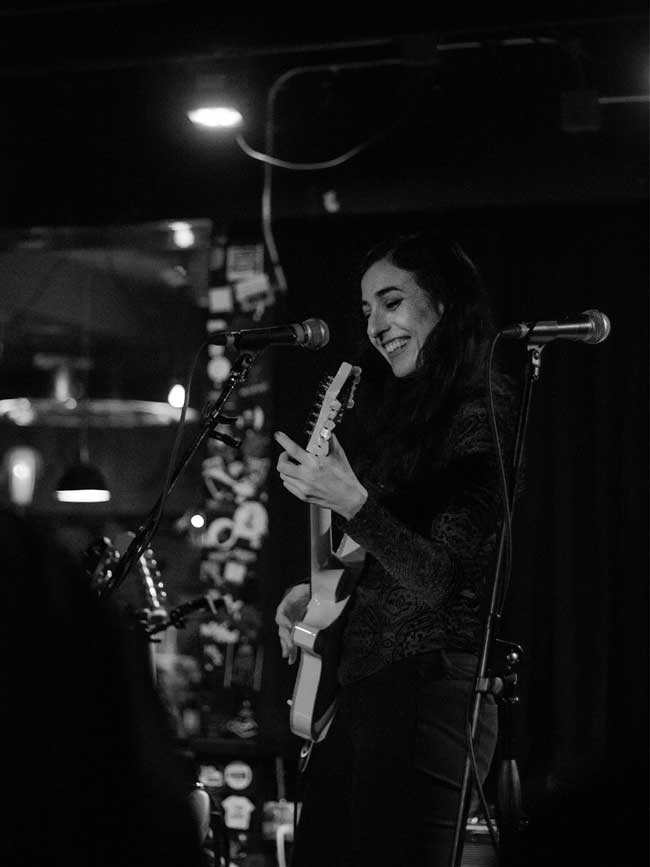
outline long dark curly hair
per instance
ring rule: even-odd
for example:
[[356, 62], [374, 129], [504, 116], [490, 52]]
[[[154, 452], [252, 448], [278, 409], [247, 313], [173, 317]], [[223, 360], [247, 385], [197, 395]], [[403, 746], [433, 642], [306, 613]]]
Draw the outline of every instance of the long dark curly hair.
[[362, 369], [362, 380], [358, 395], [356, 415], [361, 424], [356, 433], [365, 440], [362, 446], [354, 436], [355, 445], [364, 456], [362, 463], [375, 466], [375, 474], [410, 477], [417, 467], [420, 454], [444, 433], [445, 420], [462, 399], [483, 394], [486, 356], [496, 328], [490, 302], [480, 272], [458, 242], [441, 231], [435, 230], [399, 236], [374, 246], [361, 262], [356, 285], [373, 264], [384, 259], [411, 274], [419, 286], [428, 293], [434, 304], [443, 303], [444, 311], [440, 320], [428, 336], [421, 350], [416, 370], [406, 377], [396, 378], [385, 361], [365, 338], [357, 360]]

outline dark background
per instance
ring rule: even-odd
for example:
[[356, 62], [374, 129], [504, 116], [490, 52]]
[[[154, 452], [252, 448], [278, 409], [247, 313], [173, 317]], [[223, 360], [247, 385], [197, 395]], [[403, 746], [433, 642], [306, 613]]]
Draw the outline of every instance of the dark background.
[[[375, 143], [341, 166], [313, 172], [273, 169], [272, 227], [288, 285], [279, 313], [290, 322], [316, 315], [330, 324], [331, 344], [313, 357], [291, 349], [276, 349], [277, 425], [298, 436], [320, 374], [353, 348], [357, 308], [353, 270], [366, 246], [393, 231], [442, 221], [452, 228], [485, 275], [501, 322], [531, 320], [594, 307], [611, 317], [612, 335], [599, 347], [558, 342], [545, 349], [529, 426], [527, 488], [515, 519], [515, 560], [503, 635], [525, 647], [516, 741], [525, 794], [531, 798], [553, 779], [580, 787], [602, 769], [620, 798], [647, 797], [648, 688], [647, 435], [648, 235], [647, 102], [591, 103], [585, 93], [601, 99], [647, 95], [649, 65], [647, 13], [642, 4], [608, 2], [586, 11], [580, 4], [525, 4], [526, 12], [490, 7], [479, 12], [450, 4], [433, 14], [390, 11], [363, 22], [324, 8], [301, 14], [208, 12], [196, 3], [24, 3], [1, 11], [0, 94], [4, 112], [0, 135], [0, 219], [6, 255], [30, 255], [24, 244], [60, 227], [99, 227], [95, 247], [110, 249], [110, 279], [97, 295], [113, 301], [111, 325], [102, 332], [99, 315], [90, 324], [100, 373], [115, 389], [116, 352], [121, 360], [120, 391], [159, 401], [162, 376], [187, 363], [201, 341], [202, 315], [195, 304], [198, 279], [170, 288], [161, 273], [177, 261], [160, 240], [134, 227], [173, 219], [205, 220], [234, 240], [260, 240], [264, 166], [243, 153], [234, 141], [202, 134], [185, 121], [183, 106], [196, 72], [224, 71], [246, 97], [253, 116], [243, 132], [248, 145], [264, 151], [267, 90], [282, 72], [322, 64], [373, 63], [367, 68], [294, 75], [280, 92], [273, 117], [274, 154], [298, 162], [327, 160], [376, 135]], [[80, 338], [73, 302], [60, 303], [58, 317], [40, 307], [75, 281], [53, 281], [52, 265], [39, 260], [5, 310], [4, 389], [35, 387], [34, 372], [20, 347], [61, 346]], [[270, 617], [284, 586], [306, 567], [307, 533], [305, 511], [272, 487], [271, 540], [274, 568], [264, 595], [269, 628], [265, 683], [271, 725], [280, 726], [291, 677], [278, 660]], [[112, 452], [99, 436], [96, 448], [138, 482], [115, 506], [121, 515], [138, 516], [154, 500], [169, 444], [169, 432], [161, 431], [157, 474], [144, 444]], [[170, 543], [172, 584], [190, 573], [193, 553]], [[170, 508], [182, 512], [200, 481], [194, 467]], [[133, 227], [132, 242], [116, 243], [107, 226]], [[516, 344], [507, 351], [513, 367], [524, 369], [526, 349]], [[567, 95], [578, 90], [582, 101], [567, 109]], [[204, 241], [193, 252], [201, 266]], [[605, 800], [598, 818], [615, 807]]]

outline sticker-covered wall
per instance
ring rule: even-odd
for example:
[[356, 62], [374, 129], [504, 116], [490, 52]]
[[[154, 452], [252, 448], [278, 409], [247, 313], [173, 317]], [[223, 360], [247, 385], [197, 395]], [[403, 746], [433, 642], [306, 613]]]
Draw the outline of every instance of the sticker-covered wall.
[[[196, 538], [201, 549], [200, 580], [208, 593], [213, 592], [222, 603], [212, 617], [205, 618], [200, 627], [202, 682], [202, 734], [209, 738], [234, 737], [248, 739], [258, 734], [256, 699], [260, 691], [263, 666], [262, 618], [260, 585], [267, 560], [268, 508], [267, 479], [271, 463], [272, 355], [261, 351], [255, 357], [244, 380], [233, 391], [223, 410], [229, 421], [217, 428], [238, 441], [238, 446], [213, 437], [207, 441], [202, 467], [204, 516], [205, 524]], [[275, 291], [264, 267], [264, 249], [262, 243], [235, 244], [217, 235], [211, 248], [206, 329], [208, 338], [219, 331], [263, 327], [274, 322]], [[215, 344], [209, 345], [207, 369], [210, 384], [209, 403], [218, 399], [240, 355], [237, 349]]]

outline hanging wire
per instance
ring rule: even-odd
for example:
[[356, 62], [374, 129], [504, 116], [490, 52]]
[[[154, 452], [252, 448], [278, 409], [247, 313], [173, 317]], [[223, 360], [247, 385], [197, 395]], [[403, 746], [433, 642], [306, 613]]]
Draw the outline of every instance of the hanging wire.
[[385, 130], [359, 144], [339, 156], [325, 161], [309, 163], [298, 163], [280, 159], [274, 157], [255, 150], [248, 145], [240, 134], [236, 138], [237, 143], [246, 155], [271, 166], [293, 170], [313, 171], [331, 168], [343, 164], [379, 139], [387, 135]]
[[273, 156], [274, 144], [274, 125], [275, 103], [279, 91], [290, 79], [300, 75], [327, 72], [336, 72], [355, 69], [365, 69], [389, 66], [404, 66], [407, 62], [399, 58], [387, 58], [382, 60], [349, 62], [337, 64], [323, 64], [295, 67], [288, 70], [276, 78], [269, 90], [267, 97], [265, 135], [265, 154], [255, 151], [238, 136], [236, 141], [248, 155], [264, 162], [264, 169], [261, 216], [263, 236], [278, 291], [284, 294], [287, 290], [287, 284], [274, 236], [272, 221], [272, 170], [273, 166], [296, 170], [314, 170], [342, 164], [356, 155], [387, 133], [385, 131], [361, 143], [338, 157], [318, 163], [295, 163], [278, 159]]

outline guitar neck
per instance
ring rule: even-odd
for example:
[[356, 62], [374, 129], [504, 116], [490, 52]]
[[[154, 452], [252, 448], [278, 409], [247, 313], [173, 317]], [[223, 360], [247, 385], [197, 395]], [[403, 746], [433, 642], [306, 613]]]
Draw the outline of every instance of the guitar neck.
[[310, 536], [311, 570], [312, 575], [329, 567], [332, 554], [331, 515], [331, 510], [310, 504]]
[[[343, 361], [334, 377], [328, 377], [323, 387], [323, 394], [319, 404], [312, 414], [313, 426], [306, 448], [308, 453], [318, 456], [325, 456], [329, 453], [330, 438], [333, 430], [340, 419], [344, 409], [353, 405], [353, 394], [362, 369]], [[331, 525], [331, 510], [310, 504], [310, 533], [311, 577], [331, 569], [333, 560]]]

